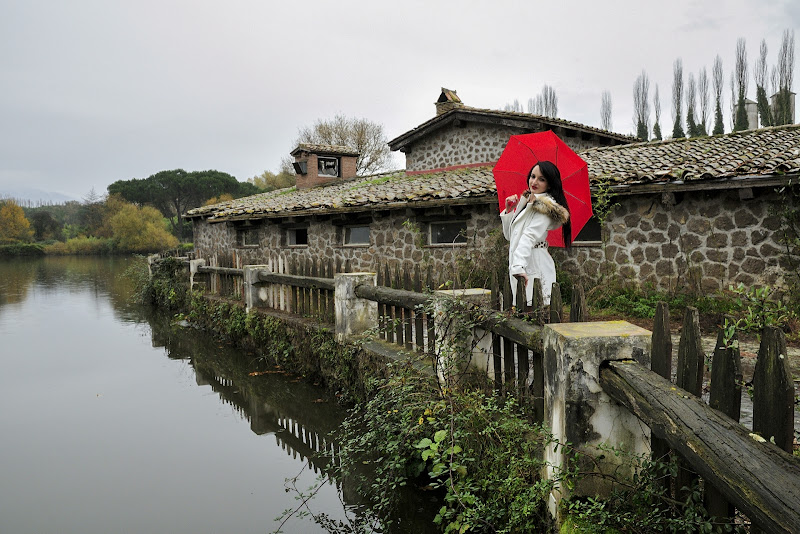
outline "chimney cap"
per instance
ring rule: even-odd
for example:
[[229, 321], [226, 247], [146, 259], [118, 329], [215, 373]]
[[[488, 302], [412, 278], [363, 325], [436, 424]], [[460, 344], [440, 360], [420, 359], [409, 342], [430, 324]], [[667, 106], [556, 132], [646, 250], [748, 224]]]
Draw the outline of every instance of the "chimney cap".
[[289, 155], [296, 156], [303, 152], [313, 153], [319, 155], [359, 156], [359, 152], [351, 147], [340, 145], [312, 144], [313, 143], [300, 143]]
[[442, 87], [441, 89], [441, 93], [436, 103], [445, 103], [445, 102], [462, 104], [461, 100], [458, 96], [456, 90], [452, 90]]

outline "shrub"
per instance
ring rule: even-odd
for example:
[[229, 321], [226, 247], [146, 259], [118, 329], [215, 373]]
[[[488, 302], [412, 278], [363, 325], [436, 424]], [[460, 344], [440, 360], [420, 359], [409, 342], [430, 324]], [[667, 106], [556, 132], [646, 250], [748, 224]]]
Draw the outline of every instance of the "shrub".
[[44, 250], [46, 254], [53, 255], [97, 255], [112, 254], [114, 250], [113, 240], [94, 237], [81, 236], [72, 238], [64, 242], [57, 242], [46, 246]]

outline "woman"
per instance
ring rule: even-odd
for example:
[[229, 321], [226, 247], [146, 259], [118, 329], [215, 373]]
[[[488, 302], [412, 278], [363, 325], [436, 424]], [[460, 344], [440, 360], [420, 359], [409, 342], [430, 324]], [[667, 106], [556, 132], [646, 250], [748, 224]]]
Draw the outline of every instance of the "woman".
[[571, 227], [569, 210], [564, 193], [560, 173], [557, 167], [551, 161], [541, 161], [531, 169], [528, 179], [528, 188], [520, 198], [516, 194], [506, 198], [506, 208], [500, 215], [502, 222], [504, 235], [509, 241], [509, 272], [514, 302], [516, 302], [517, 279], [523, 280], [526, 285], [527, 302], [531, 306], [533, 298], [533, 281], [536, 277], [541, 280], [544, 304], [549, 305], [552, 285], [556, 280], [555, 265], [547, 250], [547, 234], [549, 230], [561, 227], [566, 248], [571, 246]]

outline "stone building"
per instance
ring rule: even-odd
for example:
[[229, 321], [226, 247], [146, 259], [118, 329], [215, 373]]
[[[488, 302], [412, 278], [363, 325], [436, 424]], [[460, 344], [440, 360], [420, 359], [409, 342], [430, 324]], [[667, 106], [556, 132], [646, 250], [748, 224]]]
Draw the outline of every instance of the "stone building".
[[[712, 137], [631, 144], [632, 138], [565, 121], [528, 114], [469, 108], [451, 91], [443, 89], [434, 118], [389, 142], [391, 148], [406, 152], [407, 170], [363, 177], [325, 176], [312, 184], [298, 180], [298, 186], [192, 210], [186, 216], [194, 221], [196, 254], [220, 265], [272, 264], [282, 269], [293, 260], [311, 259], [349, 262], [351, 270], [372, 270], [384, 263], [430, 266], [445, 279], [471, 267], [506, 261], [491, 168], [511, 135], [552, 129], [586, 159], [595, 192], [610, 191], [615, 197], [601, 234], [599, 220], [592, 220], [570, 250], [550, 249], [558, 265], [578, 279], [617, 277], [632, 283], [649, 283], [664, 289], [714, 290], [740, 281], [746, 284], [783, 284], [785, 265], [781, 263], [780, 221], [772, 211], [790, 198], [774, 191], [800, 174], [800, 126], [777, 127]], [[344, 169], [354, 154], [345, 148], [308, 145], [291, 152], [307, 170], [322, 158], [337, 158], [338, 168]]]

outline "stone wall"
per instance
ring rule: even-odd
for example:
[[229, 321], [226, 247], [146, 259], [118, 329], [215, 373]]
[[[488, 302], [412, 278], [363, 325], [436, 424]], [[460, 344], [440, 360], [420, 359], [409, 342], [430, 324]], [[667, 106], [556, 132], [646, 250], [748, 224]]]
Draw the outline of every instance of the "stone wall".
[[[754, 198], [740, 201], [738, 191], [678, 193], [665, 199], [659, 194], [622, 197], [607, 223], [605, 244], [578, 244], [570, 250], [550, 249], [557, 266], [588, 285], [604, 277], [639, 284], [651, 284], [663, 290], [713, 291], [741, 282], [747, 285], [784, 285], [784, 263], [778, 238], [779, 221], [769, 210], [779, 202], [776, 192], [766, 189], [755, 190]], [[469, 239], [467, 245], [419, 247], [423, 236], [405, 221], [414, 222], [425, 232], [425, 225], [401, 212], [394, 212], [371, 223], [370, 245], [366, 246], [343, 246], [343, 229], [323, 217], [308, 224], [308, 247], [286, 247], [286, 228], [267, 221], [259, 228], [259, 247], [234, 246], [236, 231], [230, 223], [210, 224], [204, 221], [195, 223], [195, 244], [198, 258], [210, 258], [216, 254], [220, 266], [266, 263], [280, 255], [284, 260], [319, 259], [351, 263], [351, 271], [373, 271], [380, 263], [431, 266], [441, 281], [451, 279], [458, 258], [464, 258], [477, 268], [508, 261], [496, 205], [464, 207]]]
[[259, 246], [245, 247], [236, 244], [236, 230], [232, 223], [209, 223], [203, 220], [195, 220], [195, 249], [197, 258], [211, 259], [216, 256], [217, 266], [238, 266], [252, 264], [266, 264], [280, 256], [284, 261], [317, 260], [338, 262], [342, 265], [350, 261], [350, 271], [373, 271], [387, 262], [395, 266], [401, 264], [407, 267], [418, 265], [425, 271], [430, 264], [438, 280], [448, 280], [452, 273], [458, 257], [471, 258], [478, 264], [487, 261], [488, 251], [496, 250], [498, 240], [503, 240], [496, 204], [475, 206], [465, 209], [463, 217], [451, 214], [439, 220], [446, 222], [464, 218], [467, 222], [467, 243], [452, 245], [420, 245], [427, 242], [427, 222], [414, 220], [403, 211], [395, 211], [370, 222], [370, 245], [343, 245], [344, 227], [332, 224], [329, 218], [322, 218], [308, 222], [308, 246], [286, 246], [287, 227], [265, 220], [259, 227]]
[[[505, 126], [479, 123], [468, 123], [462, 127], [448, 125], [433, 132], [413, 144], [406, 154], [406, 169], [410, 171], [427, 170], [474, 163], [497, 162], [511, 135], [528, 133], [519, 129]], [[591, 142], [582, 140], [578, 137], [562, 137], [565, 143], [576, 151], [596, 146]]]
[[779, 242], [780, 220], [770, 212], [770, 207], [779, 205], [780, 200], [772, 188], [754, 189], [754, 198], [740, 200], [737, 190], [677, 193], [673, 196], [649, 195], [630, 196], [617, 199], [618, 205], [607, 222], [605, 246], [576, 246], [568, 253], [562, 250], [551, 251], [560, 267], [579, 277], [619, 276], [622, 280], [641, 284], [648, 283], [665, 290], [686, 289], [694, 291], [714, 291], [740, 282], [746, 285], [784, 285], [784, 263]]

